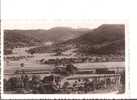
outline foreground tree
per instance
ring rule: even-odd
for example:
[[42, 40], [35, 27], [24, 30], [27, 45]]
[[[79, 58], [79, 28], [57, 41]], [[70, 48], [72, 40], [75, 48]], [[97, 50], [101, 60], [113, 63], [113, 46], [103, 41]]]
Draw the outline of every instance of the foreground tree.
[[67, 75], [74, 74], [78, 71], [77, 67], [76, 67], [72, 64], [68, 64], [66, 67], [66, 71]]

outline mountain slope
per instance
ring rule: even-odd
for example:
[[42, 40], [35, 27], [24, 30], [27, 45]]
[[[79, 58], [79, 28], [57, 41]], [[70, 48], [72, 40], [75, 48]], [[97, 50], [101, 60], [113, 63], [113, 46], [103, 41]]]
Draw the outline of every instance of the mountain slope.
[[93, 30], [94, 31], [88, 32], [88, 33], [81, 36], [77, 39], [78, 42], [83, 43], [98, 44], [106, 42], [114, 41], [117, 40], [124, 39], [125, 36], [124, 31], [124, 26], [122, 25], [103, 25], [99, 27], [98, 28]]
[[55, 42], [59, 42], [68, 40], [74, 38], [78, 37], [83, 34], [87, 32], [89, 29], [80, 29], [82, 28], [78, 29], [75, 29], [67, 27], [56, 27], [52, 28], [48, 30], [9, 30], [9, 32], [13, 33], [11, 32], [22, 34], [28, 37], [30, 37], [34, 38], [43, 42], [49, 42], [47, 41]]
[[124, 27], [125, 28], [123, 24], [104, 24], [95, 29], [86, 33], [87, 34], [82, 35], [79, 37], [78, 38], [69, 40], [63, 43], [63, 44], [68, 45], [72, 44], [75, 45], [76, 48], [78, 48], [78, 52], [83, 53], [88, 55], [93, 54], [124, 54], [125, 50], [125, 31]]
[[40, 41], [31, 37], [28, 37], [24, 35], [17, 32], [6, 30], [4, 32], [4, 45], [5, 49], [8, 48], [12, 48], [20, 46], [20, 47], [25, 46], [32, 46], [38, 44], [36, 43], [40, 43]]

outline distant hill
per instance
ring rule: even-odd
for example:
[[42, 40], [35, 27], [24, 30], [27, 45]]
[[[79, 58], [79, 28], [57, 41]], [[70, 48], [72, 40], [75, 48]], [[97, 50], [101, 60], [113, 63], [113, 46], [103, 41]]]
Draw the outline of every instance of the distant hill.
[[31, 46], [33, 46], [40, 43], [40, 41], [34, 38], [26, 36], [15, 31], [5, 30], [4, 33], [4, 45], [5, 49], [7, 49], [11, 48], [11, 49], [15, 47]]
[[68, 27], [55, 27], [53, 28], [52, 28], [48, 30], [40, 30], [42, 29], [36, 30], [5, 30], [4, 33], [4, 45], [5, 49], [7, 49], [17, 47], [29, 46], [33, 46], [39, 44], [37, 45], [41, 46], [43, 52], [47, 47], [42, 48], [43, 46], [41, 45], [48, 43], [56, 43], [61, 42], [72, 39], [79, 37], [79, 36], [84, 34], [90, 30], [91, 29], [83, 28], [75, 29]]
[[[82, 53], [87, 55], [96, 54], [102, 55], [113, 54], [117, 54], [124, 55], [125, 53], [125, 26], [122, 24], [104, 24], [93, 30], [89, 30], [85, 33], [84, 33], [78, 37], [67, 40], [56, 44], [57, 47], [65, 50], [67, 46], [68, 49], [75, 48], [77, 49], [77, 52]], [[32, 49], [38, 53], [40, 52], [42, 53], [46, 52], [47, 48], [46, 47], [42, 47], [38, 48]], [[53, 48], [55, 48], [54, 45]]]
[[[117, 54], [124, 55], [125, 53], [125, 28], [124, 24], [103, 24], [97, 28], [92, 30], [82, 28], [80, 29], [75, 29], [67, 27], [55, 27], [48, 30], [6, 30], [4, 34], [8, 34], [7, 37], [3, 38], [5, 39], [5, 43], [7, 46], [7, 44], [11, 46], [17, 44], [24, 44], [31, 45], [36, 42], [33, 41], [41, 42], [39, 41], [46, 42], [51, 41], [57, 43], [51, 47], [50, 48], [50, 49], [55, 48], [61, 48], [65, 50], [67, 46], [67, 48], [77, 48], [78, 51], [76, 52], [87, 54], [85, 55], [98, 54], [104, 55], [109, 54]], [[47, 47], [43, 46], [44, 47], [40, 46], [40, 48], [36, 48], [32, 50], [37, 51], [37, 53], [42, 52], [42, 53], [47, 52]]]
[[83, 35], [76, 39], [72, 40], [73, 42], [71, 43], [76, 44], [76, 45], [79, 49], [80, 52], [83, 52], [89, 54], [124, 54], [125, 50], [125, 29], [124, 25], [114, 24], [106, 24], [102, 25], [95, 29], [91, 31], [86, 34]]
[[72, 45], [76, 48], [78, 48], [78, 52], [83, 53], [88, 55], [93, 54], [124, 54], [125, 52], [125, 28], [123, 24], [104, 24], [100, 26], [99, 27], [88, 32], [87, 33], [80, 36], [78, 38], [69, 40], [62, 43], [59, 45]]
[[64, 41], [78, 37], [84, 33], [85, 33], [90, 29], [82, 28], [78, 29], [74, 29], [69, 27], [55, 27], [53, 28], [52, 28], [48, 30], [41, 30], [43, 29], [35, 30], [8, 30], [8, 32], [15, 33], [23, 34], [24, 35], [28, 37], [32, 37], [33, 38], [41, 41], [42, 42], [50, 42], [48, 41], [53, 42], [60, 42]]

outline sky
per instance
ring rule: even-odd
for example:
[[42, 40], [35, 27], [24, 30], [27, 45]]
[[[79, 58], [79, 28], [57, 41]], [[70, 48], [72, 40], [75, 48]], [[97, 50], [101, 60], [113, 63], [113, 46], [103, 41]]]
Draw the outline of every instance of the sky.
[[[123, 9], [128, 6], [124, 4], [123, 1], [111, 0], [2, 0], [2, 24], [4, 28], [9, 29], [48, 29], [53, 27], [60, 26], [78, 28], [94, 28], [102, 24], [111, 23], [109, 24], [118, 23], [124, 23], [124, 22], [127, 17], [126, 18], [124, 14], [128, 12]], [[121, 8], [121, 4], [123, 5]]]
[[32, 19], [34, 20], [28, 19], [25, 20], [21, 19], [16, 20], [18, 19], [14, 20], [8, 20], [4, 21], [3, 27], [6, 29], [49, 29], [55, 27], [65, 27], [80, 28], [88, 28], [92, 29], [97, 27], [101, 25], [102, 24], [122, 24], [124, 23], [123, 19], [122, 21], [110, 21], [106, 20], [108, 21], [104, 20], [100, 21], [90, 20], [77, 20], [73, 19], [75, 20], [70, 19], [72, 20], [68, 19], [63, 20], [61, 19], [55, 19], [51, 20], [43, 19], [44, 20], [40, 19]]

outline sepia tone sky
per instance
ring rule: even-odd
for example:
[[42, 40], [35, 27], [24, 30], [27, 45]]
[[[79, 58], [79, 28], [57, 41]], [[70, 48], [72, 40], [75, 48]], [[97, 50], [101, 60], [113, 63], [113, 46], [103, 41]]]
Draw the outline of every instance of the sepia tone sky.
[[15, 20], [11, 19], [13, 20], [7, 20], [3, 21], [3, 25], [4, 29], [49, 29], [55, 27], [65, 27], [80, 28], [88, 28], [92, 29], [97, 27], [101, 25], [102, 24], [124, 24], [124, 20], [110, 20], [112, 21], [106, 20], [86, 20], [80, 19], [82, 20], [70, 19], [72, 20], [68, 19], [49, 19], [51, 20], [45, 19], [32, 19], [34, 20], [28, 19], [13, 19]]
[[[101, 0], [2, 0], [2, 15], [3, 27], [7, 29], [47, 29], [58, 26], [68, 27], [79, 28], [94, 28], [102, 24], [106, 23], [110, 24], [119, 23], [123, 23], [124, 15], [128, 12], [124, 10], [127, 6], [128, 5], [124, 5], [123, 1], [118, 1], [118, 4], [116, 1], [118, 0], [104, 0], [107, 1]], [[122, 3], [122, 8], [121, 6]]]

